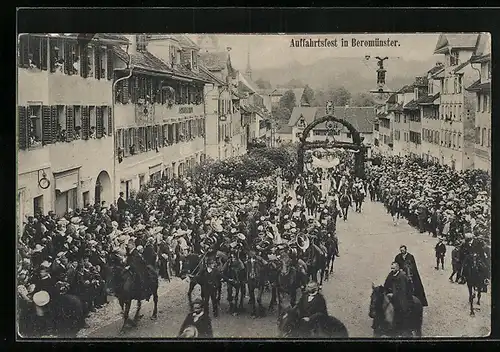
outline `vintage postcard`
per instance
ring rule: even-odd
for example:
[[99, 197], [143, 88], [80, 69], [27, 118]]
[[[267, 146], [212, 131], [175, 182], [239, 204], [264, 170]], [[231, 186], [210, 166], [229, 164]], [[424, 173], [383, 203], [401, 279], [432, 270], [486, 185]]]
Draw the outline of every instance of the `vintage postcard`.
[[487, 33], [351, 34], [347, 33], [279, 35], [132, 33], [19, 33], [18, 38], [17, 93], [17, 329], [19, 338], [67, 337], [88, 338], [263, 338], [474, 337], [489, 336], [491, 325], [491, 36]]

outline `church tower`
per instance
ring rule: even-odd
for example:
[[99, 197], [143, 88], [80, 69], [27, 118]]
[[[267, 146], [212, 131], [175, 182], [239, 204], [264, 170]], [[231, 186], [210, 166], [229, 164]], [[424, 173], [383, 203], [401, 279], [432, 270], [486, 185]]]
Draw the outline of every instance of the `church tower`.
[[252, 71], [250, 63], [250, 50], [248, 46], [247, 57], [247, 64], [246, 73], [245, 71], [246, 76], [252, 79]]

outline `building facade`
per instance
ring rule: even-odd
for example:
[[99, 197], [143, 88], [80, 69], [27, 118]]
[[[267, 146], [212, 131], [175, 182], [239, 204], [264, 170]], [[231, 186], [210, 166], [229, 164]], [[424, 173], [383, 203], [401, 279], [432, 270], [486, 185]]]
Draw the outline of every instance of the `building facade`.
[[32, 215], [36, 212], [44, 214], [51, 210], [62, 216], [66, 211], [98, 202], [113, 202], [113, 152], [114, 128], [112, 98], [114, 47], [127, 43], [127, 38], [115, 35], [98, 34], [91, 40], [81, 40], [77, 35], [63, 34], [39, 35], [24, 34], [19, 36], [18, 79], [17, 103], [18, 107], [18, 220], [23, 222], [26, 215]]
[[440, 163], [440, 138], [441, 122], [439, 116], [440, 95], [441, 89], [440, 81], [434, 77], [445, 69], [443, 63], [437, 62], [435, 67], [428, 71], [427, 76], [428, 87], [427, 91], [427, 95], [422, 96], [417, 102], [418, 102], [422, 124], [422, 156], [424, 160], [436, 163]]
[[472, 55], [476, 48], [479, 36], [478, 34], [442, 34], [438, 40], [434, 54], [444, 54], [445, 59], [444, 70], [436, 76], [441, 80], [440, 116], [441, 124], [440, 142], [441, 146], [440, 163], [459, 171], [474, 167], [475, 125], [475, 93], [466, 91], [465, 87], [472, 85], [478, 78], [477, 72], [472, 68], [470, 60]]
[[467, 91], [476, 94], [475, 120], [475, 136], [474, 167], [480, 169], [491, 172], [491, 44], [489, 35], [481, 34], [477, 49], [471, 61], [473, 67], [480, 71], [480, 78], [470, 86], [466, 88]]
[[[196, 49], [189, 46], [184, 46], [182, 41], [173, 39], [167, 47], [170, 52], [169, 61], [165, 61], [154, 55], [146, 48], [150, 43], [146, 41], [140, 41], [141, 36], [128, 36], [132, 44], [127, 54], [122, 48], [115, 48], [117, 78], [129, 77], [118, 82], [115, 91], [116, 140], [115, 151], [117, 155], [115, 170], [115, 193], [122, 192], [129, 198], [131, 190], [138, 190], [149, 181], [165, 177], [181, 176], [205, 158], [205, 141], [204, 88], [208, 81], [199, 72]], [[131, 69], [126, 66], [131, 55]]]

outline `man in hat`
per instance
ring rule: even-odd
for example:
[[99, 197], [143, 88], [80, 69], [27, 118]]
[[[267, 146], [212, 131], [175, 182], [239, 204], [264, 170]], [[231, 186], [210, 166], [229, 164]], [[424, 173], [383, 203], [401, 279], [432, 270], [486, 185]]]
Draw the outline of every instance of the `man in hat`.
[[220, 272], [216, 266], [216, 260], [211, 259], [207, 262], [207, 266], [202, 269], [199, 275], [199, 279], [198, 279], [201, 284], [202, 290], [202, 296], [204, 299], [205, 308], [208, 312], [209, 305], [211, 299], [213, 311], [214, 317], [218, 317], [218, 292], [221, 285], [221, 281], [223, 276]]
[[299, 319], [299, 330], [305, 337], [309, 336], [311, 331], [315, 328], [318, 318], [328, 316], [328, 314], [326, 302], [323, 296], [319, 291], [319, 286], [317, 282], [312, 281], [307, 284], [304, 294], [301, 297], [296, 307]]
[[127, 265], [131, 270], [134, 275], [135, 279], [135, 293], [134, 297], [141, 300], [146, 299], [151, 296], [150, 287], [147, 265], [142, 256], [137, 250], [133, 239], [129, 239], [127, 247], [128, 252], [127, 257]]
[[213, 338], [213, 332], [212, 327], [211, 320], [208, 314], [206, 314], [202, 300], [198, 298], [193, 301], [190, 312], [186, 317], [183, 323], [180, 328], [179, 337], [187, 337], [186, 330], [190, 327], [194, 327], [196, 330], [195, 336], [191, 336], [189, 337], [209, 338]]
[[439, 265], [441, 262], [441, 266], [444, 271], [444, 260], [446, 252], [446, 246], [444, 243], [442, 238], [441, 237], [435, 247], [436, 263], [436, 267], [434, 269], [439, 270]]
[[404, 331], [402, 324], [407, 318], [410, 311], [413, 300], [412, 287], [411, 283], [404, 270], [400, 270], [400, 265], [395, 260], [391, 265], [391, 271], [388, 275], [384, 283], [384, 288], [394, 308], [394, 317], [393, 322], [395, 327], [399, 327]]
[[457, 244], [452, 251], [451, 257], [452, 261], [452, 273], [449, 278], [450, 282], [453, 282], [453, 277], [455, 274], [455, 282], [458, 282], [460, 278], [461, 264], [460, 252], [460, 248]]
[[413, 255], [407, 252], [407, 248], [406, 245], [400, 245], [400, 253], [395, 256], [394, 262], [398, 263], [400, 269], [404, 271], [406, 275], [410, 282], [413, 293], [420, 301], [425, 308], [428, 304], [423, 286], [416, 263], [415, 259]]

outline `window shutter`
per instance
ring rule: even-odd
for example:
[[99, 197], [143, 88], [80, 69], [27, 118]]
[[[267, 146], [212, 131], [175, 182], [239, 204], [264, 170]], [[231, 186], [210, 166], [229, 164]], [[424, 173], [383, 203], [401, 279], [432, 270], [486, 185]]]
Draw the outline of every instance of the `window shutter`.
[[88, 77], [88, 46], [86, 45], [80, 45], [80, 73], [81, 77], [86, 78]]
[[42, 38], [41, 41], [41, 69], [43, 70], [47, 70], [48, 52], [48, 41], [46, 38]]
[[66, 41], [63, 41], [63, 56], [64, 64], [63, 62], [64, 68], [64, 73], [66, 74], [70, 74], [71, 72], [70, 53], [71, 49], [68, 41], [64, 40]]
[[49, 106], [43, 106], [42, 109], [42, 142], [44, 145], [49, 144], [52, 142], [51, 131], [51, 107]]
[[52, 143], [56, 143], [57, 142], [58, 128], [58, 123], [57, 106], [51, 106], [50, 109], [51, 130], [51, 133]]
[[21, 67], [25, 67], [25, 68], [29, 67], [29, 36], [25, 35], [19, 37], [19, 54], [20, 55], [19, 60], [19, 66]]
[[129, 79], [125, 79], [127, 80], [120, 81], [122, 89], [121, 99], [121, 103], [124, 104], [128, 103], [129, 97]]
[[114, 76], [113, 65], [114, 57], [114, 53], [112, 49], [108, 49], [107, 52], [107, 79], [109, 80], [113, 80]]
[[94, 65], [95, 69], [94, 70], [96, 79], [100, 80], [101, 76], [101, 62], [100, 47], [96, 46], [94, 52]]
[[104, 123], [103, 118], [103, 113], [102, 108], [101, 106], [97, 106], [95, 107], [96, 111], [96, 137], [98, 138], [102, 138], [103, 134]]
[[27, 108], [24, 106], [18, 106], [19, 129], [19, 149], [25, 150], [28, 146], [28, 123]]
[[87, 140], [89, 139], [90, 127], [90, 122], [89, 107], [87, 106], [82, 106], [81, 111], [82, 132], [82, 138], [83, 140]]
[[113, 116], [112, 111], [113, 107], [109, 106], [108, 109], [108, 120], [107, 118], [108, 123], [107, 132], [108, 130], [108, 135], [111, 136], [113, 135], [113, 125], [114, 121], [113, 120]]
[[73, 106], [66, 106], [66, 140], [68, 141], [72, 141], [73, 137], [75, 121]]

